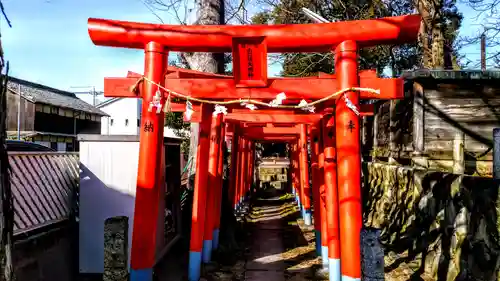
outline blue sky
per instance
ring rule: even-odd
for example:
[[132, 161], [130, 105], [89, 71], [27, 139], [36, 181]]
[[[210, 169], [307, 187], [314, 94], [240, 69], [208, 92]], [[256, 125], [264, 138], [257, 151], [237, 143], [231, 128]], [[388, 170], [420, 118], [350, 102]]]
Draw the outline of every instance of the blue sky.
[[[98, 90], [102, 89], [104, 76], [124, 76], [128, 70], [143, 72], [143, 52], [138, 50], [132, 50], [94, 46], [88, 37], [87, 28], [87, 17], [108, 18], [122, 20], [149, 22], [158, 22], [158, 20], [140, 0], [86, 0], [82, 1], [68, 0], [3, 0], [5, 9], [14, 27], [9, 28], [2, 17], [0, 25], [2, 34], [2, 41], [6, 57], [10, 62], [11, 72], [13, 76], [65, 90], [76, 91], [85, 91], [85, 88], [71, 88], [85, 86], [95, 86]], [[474, 18], [476, 13], [470, 9], [460, 5], [462, 11], [466, 17], [461, 31], [463, 35], [472, 33], [478, 28], [473, 24], [478, 21]], [[474, 60], [479, 58], [479, 46], [471, 46], [463, 50]], [[175, 23], [174, 18], [167, 13], [159, 14], [166, 23]], [[272, 74], [280, 70], [273, 66]], [[91, 100], [85, 95], [79, 95], [85, 100]]]

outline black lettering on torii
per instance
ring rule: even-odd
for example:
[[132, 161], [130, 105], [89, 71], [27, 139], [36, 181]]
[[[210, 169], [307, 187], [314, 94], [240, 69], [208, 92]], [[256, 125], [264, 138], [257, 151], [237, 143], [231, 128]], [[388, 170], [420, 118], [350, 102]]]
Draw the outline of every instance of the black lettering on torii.
[[351, 120], [350, 120], [347, 125], [347, 129], [352, 133], [355, 128], [356, 128], [354, 122]]
[[150, 121], [146, 121], [144, 124], [144, 129], [143, 127], [144, 132], [154, 132], [154, 126], [152, 122]]

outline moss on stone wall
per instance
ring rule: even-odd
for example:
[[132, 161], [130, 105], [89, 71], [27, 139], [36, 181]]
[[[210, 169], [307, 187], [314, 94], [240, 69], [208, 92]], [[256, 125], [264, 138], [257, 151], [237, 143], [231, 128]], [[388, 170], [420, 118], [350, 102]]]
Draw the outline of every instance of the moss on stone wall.
[[431, 172], [408, 167], [394, 166], [378, 163], [365, 163], [363, 167], [364, 181], [364, 226], [377, 228], [382, 231], [381, 240], [384, 246], [386, 280], [497, 280], [500, 266], [500, 242], [499, 238], [500, 214], [499, 183], [490, 178], [463, 176], [442, 172]]

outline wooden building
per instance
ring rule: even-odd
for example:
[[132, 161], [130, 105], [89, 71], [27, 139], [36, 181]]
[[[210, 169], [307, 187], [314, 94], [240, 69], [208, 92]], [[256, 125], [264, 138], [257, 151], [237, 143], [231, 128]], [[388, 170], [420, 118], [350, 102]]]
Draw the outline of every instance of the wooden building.
[[76, 136], [83, 133], [88, 134], [100, 134], [101, 130], [101, 117], [108, 114], [80, 99], [73, 93], [56, 89], [35, 83], [19, 79], [9, 76], [7, 102], [7, 132], [9, 139], [18, 139], [35, 142], [50, 147], [59, 151], [78, 151], [78, 144]]
[[289, 169], [290, 163], [289, 159], [282, 157], [267, 157], [263, 158], [260, 158], [257, 167], [257, 178], [261, 187], [264, 184], [268, 183], [274, 187], [280, 189], [284, 188], [288, 179], [289, 175]]
[[492, 176], [493, 129], [500, 126], [500, 71], [462, 71], [418, 70], [404, 73], [406, 99], [397, 101], [387, 101], [376, 104], [376, 114], [372, 117], [364, 118], [362, 140], [365, 159], [396, 164], [418, 166], [427, 169], [482, 176]]

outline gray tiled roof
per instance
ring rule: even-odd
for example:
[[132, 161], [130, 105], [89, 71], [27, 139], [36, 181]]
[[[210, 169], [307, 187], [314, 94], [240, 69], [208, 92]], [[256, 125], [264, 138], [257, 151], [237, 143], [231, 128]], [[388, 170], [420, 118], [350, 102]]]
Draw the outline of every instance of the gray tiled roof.
[[18, 94], [18, 87], [21, 86], [21, 95], [25, 98], [35, 103], [42, 103], [60, 107], [72, 109], [104, 116], [108, 116], [106, 113], [80, 99], [73, 93], [56, 89], [39, 84], [12, 77], [9, 76], [8, 89]]

